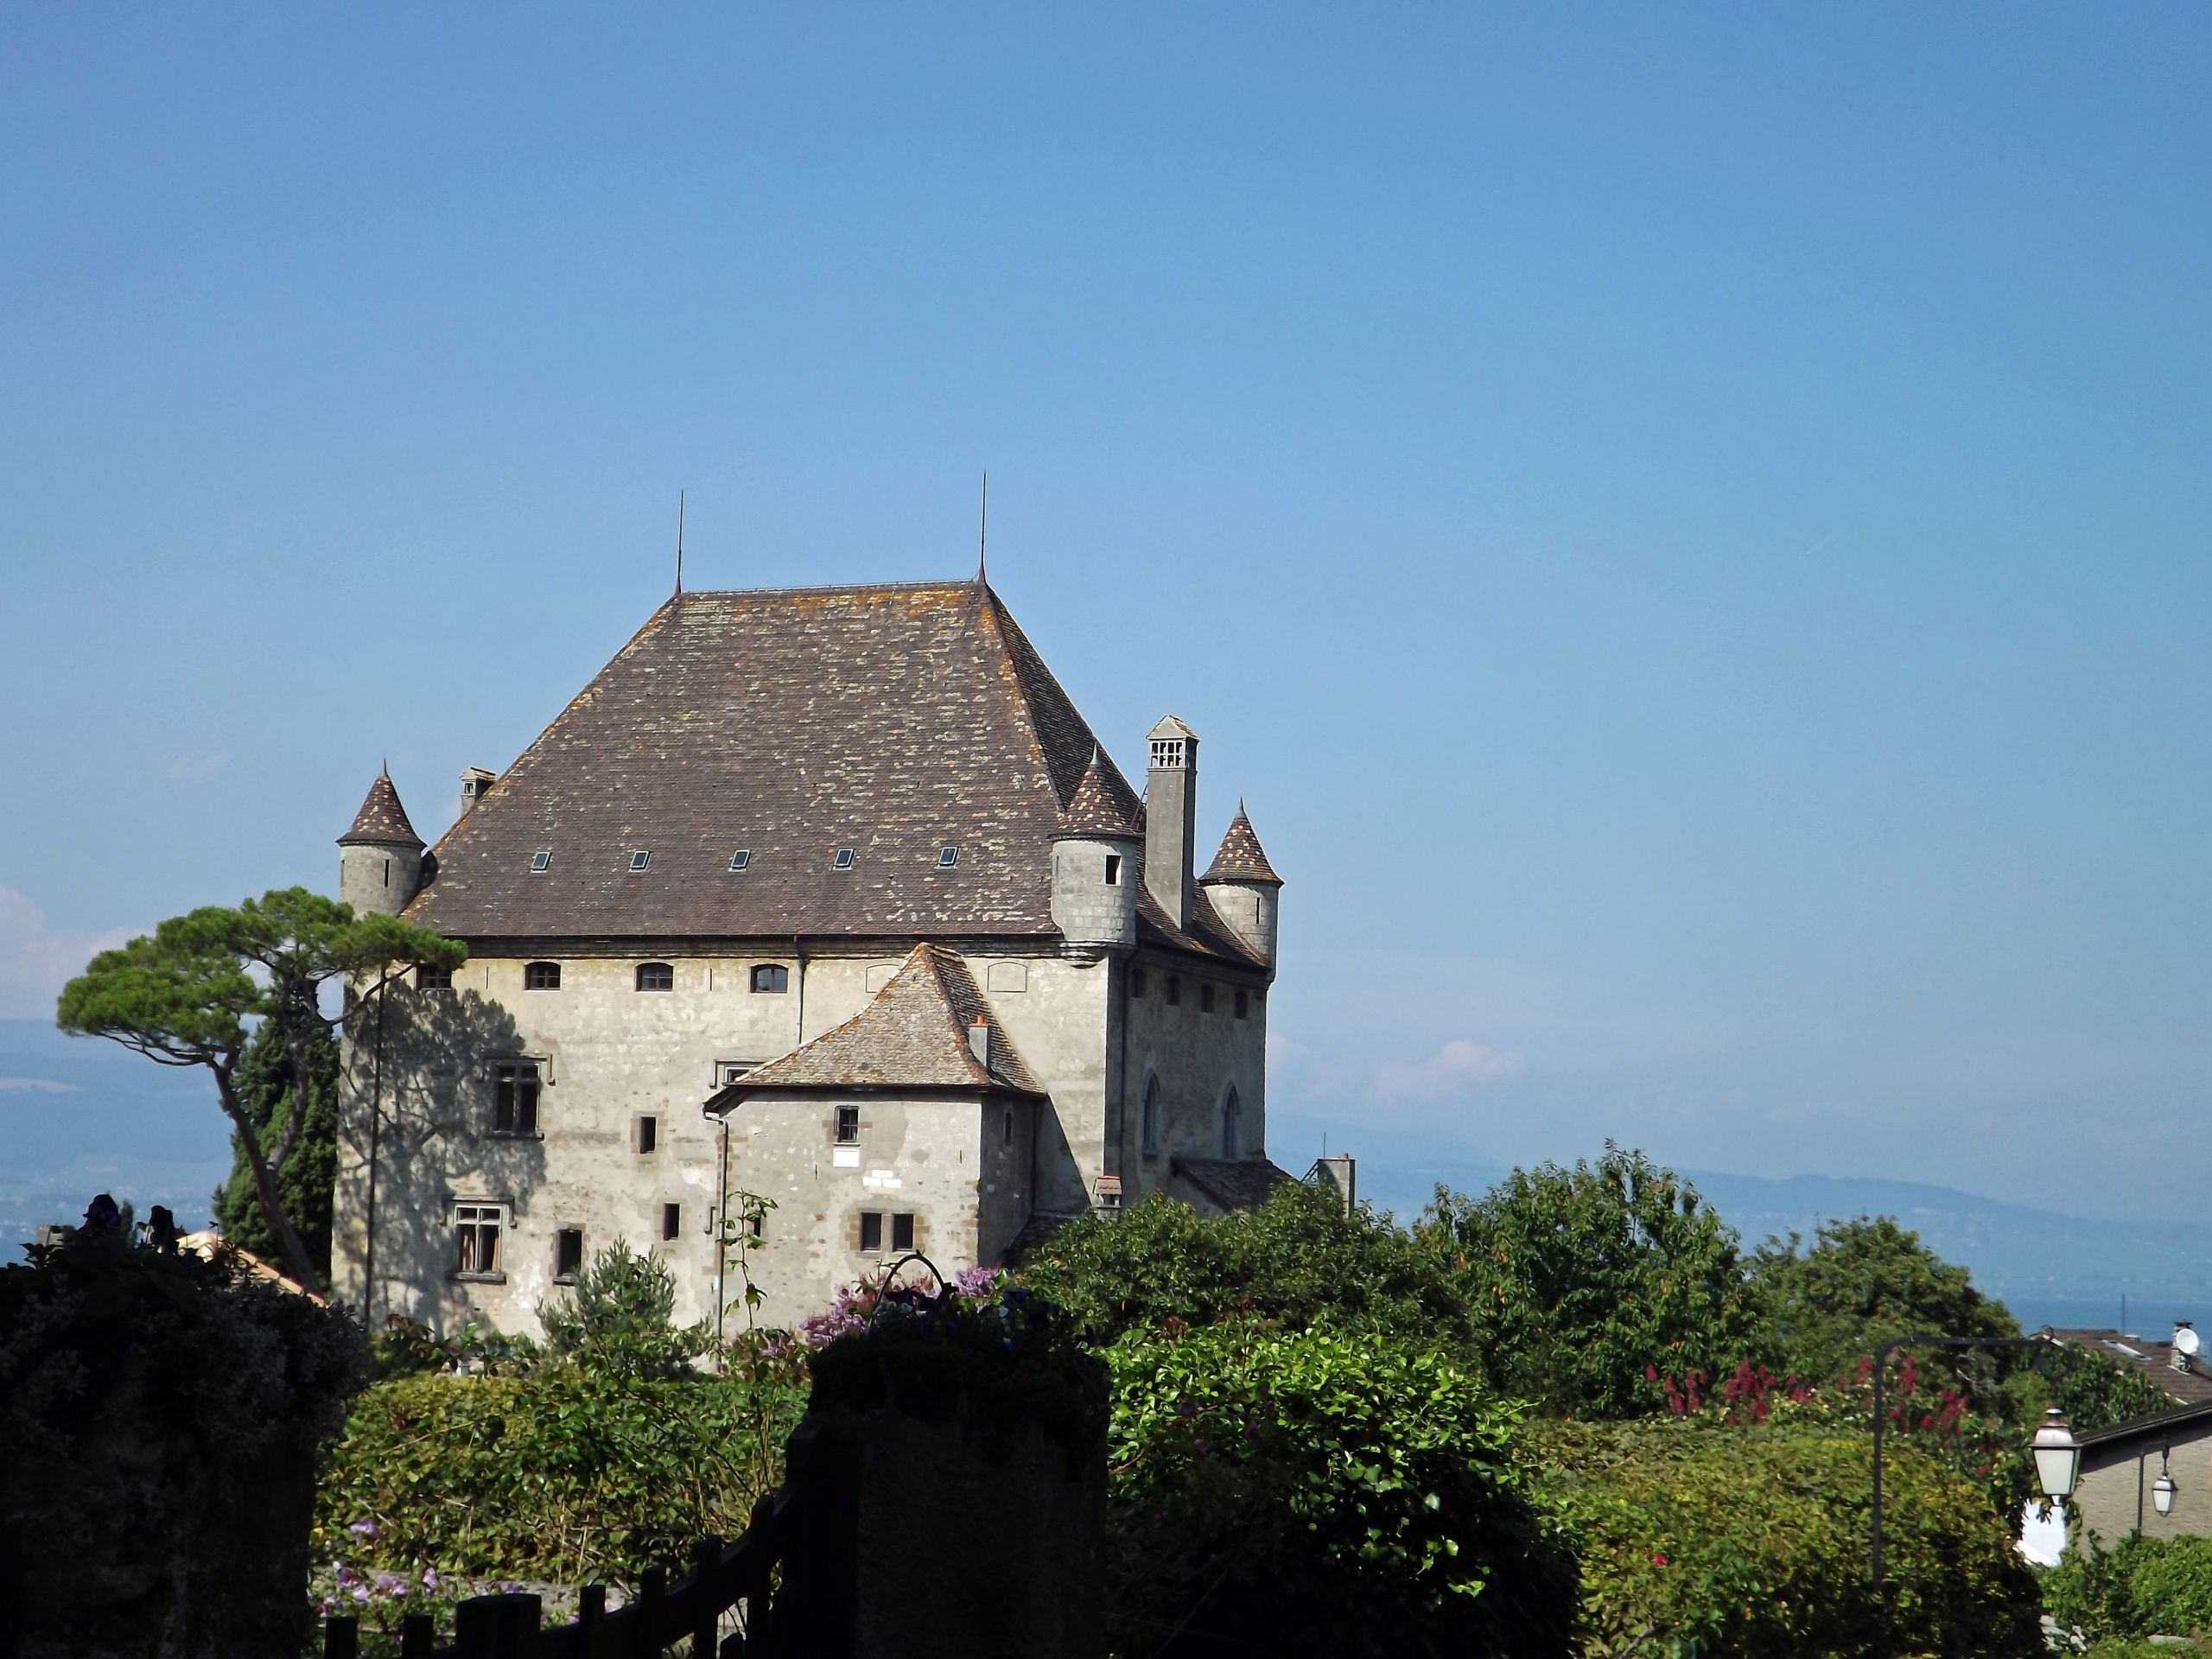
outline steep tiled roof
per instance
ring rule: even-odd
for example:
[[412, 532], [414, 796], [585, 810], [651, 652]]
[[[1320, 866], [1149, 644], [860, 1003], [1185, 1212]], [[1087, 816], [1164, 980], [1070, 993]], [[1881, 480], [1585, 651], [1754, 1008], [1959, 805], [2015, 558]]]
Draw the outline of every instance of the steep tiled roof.
[[421, 848], [423, 844], [410, 823], [388, 774], [380, 774], [372, 783], [349, 830], [337, 840], [340, 845], [358, 843], [393, 844]]
[[1234, 882], [1280, 887], [1282, 883], [1271, 867], [1241, 802], [1212, 863], [1199, 879], [1204, 882]]
[[[781, 1058], [753, 1069], [709, 1103], [734, 1101], [761, 1090], [822, 1088], [926, 1088], [1012, 1089], [1031, 1094], [1041, 1093], [1010, 1041], [991, 1014], [962, 959], [941, 947], [926, 944], [916, 947], [895, 975], [857, 1015]], [[980, 1019], [989, 1031], [988, 1067], [977, 1060], [969, 1044], [969, 1031]]]
[[1222, 921], [1202, 887], [1193, 889], [1191, 923], [1186, 930], [1177, 930], [1166, 913], [1141, 883], [1141, 870], [1137, 874], [1137, 935], [1140, 944], [1191, 951], [1247, 967], [1266, 968], [1267, 963]]
[[1294, 1180], [1289, 1173], [1266, 1159], [1232, 1160], [1176, 1156], [1171, 1160], [1171, 1171], [1225, 1210], [1248, 1210], [1258, 1206], [1277, 1185]]
[[1142, 840], [1143, 809], [1129, 788], [1099, 753], [1095, 753], [1062, 815], [1057, 838]]
[[2182, 1405], [2212, 1403], [2212, 1355], [2202, 1352], [2193, 1357], [2190, 1371], [2175, 1368], [2171, 1340], [2149, 1341], [2124, 1335], [2116, 1329], [2066, 1329], [2052, 1332], [2061, 1340], [2087, 1351], [2112, 1363], [2133, 1370]]
[[[1050, 842], [1096, 757], [1106, 789], [1131, 800], [1130, 788], [995, 594], [972, 582], [690, 594], [666, 603], [439, 843], [435, 879], [410, 907], [410, 918], [461, 938], [764, 938], [845, 934], [963, 937], [1050, 934]], [[645, 872], [627, 873], [635, 850], [651, 853]], [[832, 868], [839, 848], [855, 855], [849, 871]], [[551, 854], [543, 874], [530, 873], [533, 852]], [[751, 855], [742, 874], [728, 869], [736, 849]], [[951, 868], [938, 862], [946, 845], [961, 849]]]

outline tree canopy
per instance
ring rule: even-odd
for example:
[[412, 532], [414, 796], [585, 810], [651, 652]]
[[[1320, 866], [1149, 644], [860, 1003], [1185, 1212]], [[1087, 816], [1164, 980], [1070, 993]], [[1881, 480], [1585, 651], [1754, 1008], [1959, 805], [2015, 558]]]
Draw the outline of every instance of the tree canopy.
[[[275, 1171], [286, 1163], [305, 1127], [313, 1093], [309, 1044], [316, 1030], [329, 1031], [341, 1016], [322, 1010], [322, 992], [334, 981], [381, 981], [408, 966], [455, 967], [467, 957], [464, 945], [391, 916], [357, 916], [350, 906], [293, 887], [230, 907], [206, 906], [161, 923], [153, 933], [99, 955], [60, 994], [56, 1024], [67, 1032], [110, 1039], [161, 1064], [209, 1071], [252, 1179], [256, 1196], [283, 1271], [304, 1285], [318, 1282], [315, 1264], [280, 1194]], [[276, 1020], [293, 1074], [289, 1108], [270, 1147], [238, 1087], [238, 1071], [251, 1033], [271, 1019]]]
[[[279, 1196], [319, 1275], [328, 1276], [337, 1152], [339, 1046], [333, 1033], [317, 1027], [306, 1044], [310, 1093], [298, 1134], [292, 1138], [288, 1155], [270, 1160]], [[288, 1014], [281, 1012], [262, 1021], [248, 1041], [236, 1072], [236, 1087], [266, 1147], [283, 1140], [284, 1127], [291, 1121], [296, 1088]], [[232, 1132], [232, 1173], [213, 1196], [213, 1216], [226, 1241], [267, 1260], [278, 1254], [276, 1239], [261, 1210], [251, 1166], [238, 1135]]]

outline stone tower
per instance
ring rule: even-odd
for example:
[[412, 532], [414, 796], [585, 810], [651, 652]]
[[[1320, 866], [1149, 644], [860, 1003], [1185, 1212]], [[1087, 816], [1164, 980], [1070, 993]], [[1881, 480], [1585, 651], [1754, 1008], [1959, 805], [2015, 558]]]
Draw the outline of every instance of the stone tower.
[[1217, 914], [1246, 944], [1266, 960], [1271, 981], [1276, 968], [1278, 910], [1281, 880], [1272, 868], [1241, 803], [1212, 863], [1199, 880]]
[[1145, 877], [1147, 888], [1176, 929], [1185, 929], [1191, 925], [1196, 803], [1196, 734], [1178, 718], [1169, 714], [1148, 734], [1148, 763], [1145, 803]]
[[425, 845], [413, 829], [387, 772], [374, 780], [350, 829], [337, 840], [340, 853], [339, 899], [359, 912], [397, 915], [413, 898], [421, 885]]
[[1095, 749], [1092, 760], [1064, 813], [1053, 838], [1051, 908], [1052, 919], [1071, 947], [1079, 951], [1130, 950], [1136, 942], [1137, 860], [1142, 843], [1141, 811], [1121, 779]]

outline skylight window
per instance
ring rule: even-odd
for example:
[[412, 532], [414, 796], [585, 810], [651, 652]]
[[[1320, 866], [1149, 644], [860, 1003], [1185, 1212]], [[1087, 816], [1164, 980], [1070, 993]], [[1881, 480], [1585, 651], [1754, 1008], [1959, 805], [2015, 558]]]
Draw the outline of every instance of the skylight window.
[[937, 862], [938, 868], [945, 869], [955, 868], [958, 861], [960, 849], [957, 845], [946, 845], [941, 848]]
[[534, 874], [543, 874], [549, 870], [551, 855], [549, 849], [541, 849], [533, 852], [530, 863], [530, 873]]
[[748, 849], [740, 849], [732, 853], [728, 867], [729, 873], [742, 873], [748, 869], [752, 855]]
[[632, 874], [644, 873], [648, 869], [651, 854], [648, 849], [634, 849], [629, 855], [628, 871]]
[[833, 859], [833, 869], [838, 871], [849, 871], [854, 868], [855, 858], [855, 849], [849, 848], [842, 848], [836, 850]]

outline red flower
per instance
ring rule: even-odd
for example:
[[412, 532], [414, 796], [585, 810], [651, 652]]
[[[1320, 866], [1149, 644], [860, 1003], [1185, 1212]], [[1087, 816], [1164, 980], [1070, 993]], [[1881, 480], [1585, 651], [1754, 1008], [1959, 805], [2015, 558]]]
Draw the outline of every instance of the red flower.
[[1663, 1553], [1655, 1552], [1650, 1558], [1653, 1565], [1664, 1566], [1668, 1564], [1667, 1558]]

